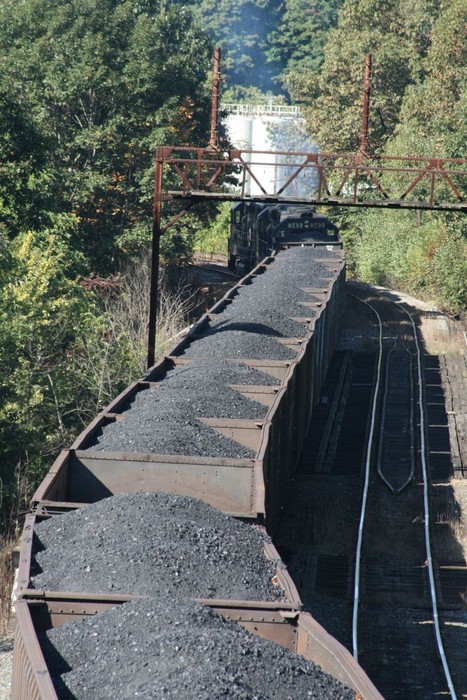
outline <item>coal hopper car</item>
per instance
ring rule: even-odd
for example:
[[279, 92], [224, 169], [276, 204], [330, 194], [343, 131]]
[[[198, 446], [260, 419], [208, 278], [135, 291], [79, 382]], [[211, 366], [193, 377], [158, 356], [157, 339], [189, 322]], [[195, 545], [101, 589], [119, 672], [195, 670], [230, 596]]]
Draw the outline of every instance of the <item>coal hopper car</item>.
[[[311, 669], [305, 679], [313, 693], [316, 683], [342, 682], [348, 689], [328, 697], [382, 699], [351, 655], [304, 611], [297, 590], [272, 543], [281, 512], [337, 338], [343, 306], [345, 263], [341, 242], [327, 233], [327, 223], [312, 240], [306, 218], [275, 208], [272, 223], [284, 225], [283, 243], [262, 259], [176, 343], [169, 353], [111, 402], [57, 459], [34, 495], [23, 531], [16, 595], [17, 618], [13, 672], [13, 700], [56, 700], [63, 697], [104, 697], [102, 685], [123, 675], [123, 691], [111, 690], [109, 697], [128, 697], [127, 692], [143, 697], [143, 673], [150, 673], [145, 683], [152, 685], [165, 666], [158, 661], [159, 638], [165, 637], [164, 649], [183, 649], [172, 663], [186, 664], [160, 684], [189, 677], [193, 689], [162, 697], [205, 697], [195, 689], [198, 673], [212, 667], [211, 689], [218, 687], [217, 677], [235, 685], [260, 676], [277, 682], [277, 660], [257, 672], [245, 670], [252, 659], [277, 659], [278, 650], [245, 653], [260, 641], [245, 640], [236, 625], [290, 650], [280, 664], [290, 665], [296, 682], [296, 653], [317, 664], [332, 678], [313, 681]], [[217, 641], [227, 650], [240, 650], [224, 679], [225, 664], [215, 668]], [[129, 641], [130, 648], [113, 652], [116, 641]], [[256, 569], [266, 572], [258, 584], [251, 586]], [[271, 215], [262, 207], [258, 219], [270, 222]], [[201, 655], [192, 667], [185, 666], [196, 651]], [[309, 697], [290, 686], [288, 696]], [[303, 230], [287, 226], [285, 222], [303, 222]], [[288, 245], [286, 232], [296, 230], [292, 245]], [[106, 648], [103, 641], [110, 629], [115, 631]], [[155, 651], [144, 653], [156, 639]]]

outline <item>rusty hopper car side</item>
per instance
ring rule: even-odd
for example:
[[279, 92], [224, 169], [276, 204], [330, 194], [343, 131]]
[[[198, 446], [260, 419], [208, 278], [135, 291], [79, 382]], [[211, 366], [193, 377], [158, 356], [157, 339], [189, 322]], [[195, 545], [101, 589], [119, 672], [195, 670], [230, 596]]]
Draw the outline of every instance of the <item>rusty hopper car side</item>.
[[[219, 614], [236, 622], [255, 635], [274, 642], [316, 664], [356, 692], [358, 697], [368, 700], [384, 700], [380, 694], [348, 651], [330, 635], [307, 613], [285, 610], [272, 603], [248, 603], [207, 600], [202, 602]], [[111, 608], [135, 599], [131, 596], [85, 596], [51, 593], [35, 598], [23, 598], [18, 604], [18, 622], [15, 642], [14, 677], [14, 693], [11, 700], [57, 700], [57, 695], [41, 648], [38, 642], [38, 635], [46, 631], [74, 621], [102, 613]]]

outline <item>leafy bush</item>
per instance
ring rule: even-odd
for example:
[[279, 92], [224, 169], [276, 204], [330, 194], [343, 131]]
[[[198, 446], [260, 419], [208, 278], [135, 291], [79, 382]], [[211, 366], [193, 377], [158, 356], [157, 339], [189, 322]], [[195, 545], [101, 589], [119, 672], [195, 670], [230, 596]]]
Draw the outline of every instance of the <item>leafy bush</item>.
[[358, 218], [359, 236], [354, 236], [353, 255], [355, 259], [357, 277], [367, 282], [394, 287], [432, 301], [453, 314], [465, 310], [467, 302], [467, 238], [462, 228], [462, 220], [457, 217], [443, 215], [425, 214], [423, 222], [419, 227], [415, 212], [392, 212], [370, 211]]
[[230, 218], [231, 202], [225, 202], [220, 205], [218, 213], [210, 226], [197, 232], [195, 239], [194, 246], [195, 252], [213, 255], [227, 255], [227, 244], [230, 228]]
[[0, 505], [4, 512], [11, 508], [10, 487], [26, 476], [32, 482], [40, 469], [43, 458], [51, 457], [66, 437], [74, 418], [72, 400], [68, 394], [67, 373], [71, 349], [79, 331], [87, 325], [93, 314], [93, 301], [84, 291], [73, 276], [75, 267], [79, 266], [79, 255], [69, 247], [67, 241], [70, 237], [70, 222], [65, 216], [56, 227], [40, 234], [29, 232], [20, 234], [10, 243], [3, 241], [3, 258], [8, 264], [0, 278], [0, 364], [4, 373], [0, 398], [0, 449], [2, 456], [0, 475], [3, 487], [3, 501]]
[[[3, 535], [15, 536], [19, 521], [19, 513], [27, 508], [33, 490], [60, 449], [66, 447], [81, 430], [108, 402], [143, 372], [146, 358], [149, 295], [150, 259], [147, 255], [118, 275], [107, 279], [95, 277], [80, 282], [73, 273], [79, 262], [79, 256], [68, 246], [65, 219], [63, 228], [40, 233], [28, 232], [17, 236], [12, 243], [0, 237], [0, 299], [0, 361], [4, 374], [0, 396], [0, 507]], [[186, 323], [188, 299], [182, 290], [170, 291], [161, 276], [156, 356], [161, 356], [173, 341], [173, 337]]]
[[457, 231], [450, 232], [444, 231], [442, 235], [442, 244], [436, 250], [432, 262], [432, 269], [433, 281], [440, 293], [440, 299], [448, 311], [458, 312], [467, 310], [467, 238]]

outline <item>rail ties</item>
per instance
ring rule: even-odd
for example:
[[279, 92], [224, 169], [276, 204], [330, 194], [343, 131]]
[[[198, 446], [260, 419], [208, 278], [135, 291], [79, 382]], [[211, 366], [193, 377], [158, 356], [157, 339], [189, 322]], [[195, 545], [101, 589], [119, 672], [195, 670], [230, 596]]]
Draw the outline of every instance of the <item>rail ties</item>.
[[315, 592], [331, 596], [341, 598], [346, 598], [348, 594], [350, 564], [349, 557], [341, 555], [332, 555], [320, 554], [317, 559], [316, 569], [315, 588]]
[[[462, 641], [466, 626], [465, 616], [467, 569], [456, 533], [459, 506], [448, 482], [438, 483], [443, 474], [433, 466], [437, 457], [445, 458], [446, 412], [443, 390], [447, 392], [441, 357], [423, 355], [417, 346], [413, 323], [401, 306], [378, 297], [374, 292], [357, 288], [355, 293], [376, 307], [382, 324], [370, 307], [353, 300], [348, 306], [348, 318], [317, 405], [282, 520], [279, 543], [303, 601], [312, 614], [351, 651], [355, 647], [358, 659], [386, 700], [424, 700], [465, 695], [467, 690]], [[388, 456], [414, 455], [414, 477], [399, 494], [388, 488], [377, 469], [378, 451], [382, 453], [388, 469]], [[367, 477], [366, 512], [361, 517], [363, 471]], [[453, 670], [456, 692], [444, 672], [442, 657], [449, 673], [446, 656]], [[355, 551], [359, 524], [361, 528], [360, 564], [356, 566]], [[382, 389], [374, 394], [379, 365]], [[355, 639], [351, 639], [353, 612], [356, 616]], [[366, 440], [373, 425], [374, 443]], [[384, 385], [392, 385], [384, 402]], [[401, 440], [403, 429], [409, 434]], [[413, 431], [407, 429], [413, 419]], [[385, 404], [386, 418], [381, 416]]]
[[[435, 651], [442, 664], [433, 666], [430, 678], [420, 678], [423, 689], [411, 689], [419, 697], [447, 692], [453, 700], [457, 698], [444, 648], [438, 601], [442, 578], [444, 598], [449, 598], [449, 591], [457, 589], [465, 574], [465, 567], [456, 567], [456, 572], [435, 568], [431, 539], [431, 521], [429, 491], [429, 447], [427, 443], [428, 422], [425, 407], [425, 392], [422, 356], [414, 318], [403, 306], [378, 296], [368, 301], [356, 296], [362, 303], [371, 308], [378, 321], [378, 366], [367, 442], [363, 493], [355, 560], [352, 633], [353, 654], [356, 659], [362, 654], [367, 671], [372, 667], [372, 648], [386, 639], [388, 647], [375, 672], [379, 674], [382, 683], [389, 688], [388, 673], [394, 672], [395, 659], [399, 659], [401, 674], [404, 663], [397, 645], [412, 638], [411, 623], [407, 626], [410, 608], [414, 614], [414, 623], [421, 630], [416, 635], [433, 665]], [[378, 473], [394, 494], [398, 494], [412, 482], [415, 470], [415, 450], [421, 455], [416, 469], [421, 485], [404, 494], [391, 497], [383, 493], [376, 477], [375, 454]], [[420, 625], [428, 623], [435, 633], [435, 646], [428, 652], [426, 634]], [[399, 615], [390, 625], [385, 607], [396, 608], [400, 597], [403, 606]], [[410, 676], [406, 673], [400, 684], [407, 693], [410, 683]], [[396, 318], [401, 312], [405, 317], [403, 322]], [[424, 505], [420, 511], [420, 494]], [[375, 639], [378, 628], [381, 636]], [[390, 303], [393, 309], [387, 312]]]
[[[313, 429], [306, 438], [298, 469], [303, 473], [328, 474], [335, 476], [359, 476], [363, 460], [367, 418], [370, 407], [374, 383], [375, 363], [375, 356], [372, 352], [353, 354], [349, 351], [335, 352], [321, 394], [321, 398], [313, 412]], [[352, 411], [346, 410], [351, 405]]]
[[[454, 470], [457, 465], [457, 471], [462, 471], [458, 469], [460, 465], [459, 450], [456, 456], [451, 454], [451, 445], [449, 424], [451, 419], [455, 427], [455, 410], [450, 411], [450, 416], [447, 412], [441, 372], [440, 357], [425, 355], [423, 359], [426, 417], [429, 430], [429, 462], [431, 481], [444, 483], [454, 476]], [[451, 442], [455, 445], [455, 439]], [[459, 434], [457, 430], [452, 431]]]

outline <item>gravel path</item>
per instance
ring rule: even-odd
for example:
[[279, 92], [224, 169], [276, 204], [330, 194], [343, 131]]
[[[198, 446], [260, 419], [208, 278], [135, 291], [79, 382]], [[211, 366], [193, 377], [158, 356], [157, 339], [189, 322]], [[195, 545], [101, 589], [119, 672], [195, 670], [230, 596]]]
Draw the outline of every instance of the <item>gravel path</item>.
[[355, 694], [313, 664], [275, 644], [254, 636], [235, 623], [220, 617], [207, 608], [194, 603], [164, 600], [144, 600], [119, 606], [99, 615], [68, 624], [47, 633], [43, 642], [49, 663], [57, 678], [56, 685], [61, 700], [76, 698], [80, 700], [126, 700], [131, 697], [150, 698], [172, 698], [178, 700], [208, 700], [226, 698], [249, 700], [293, 699], [354, 700]]
[[35, 530], [35, 564], [33, 582], [35, 588], [75, 592], [118, 593], [176, 597], [213, 598], [244, 600], [279, 600], [282, 591], [271, 582], [281, 561], [272, 562], [264, 556], [264, 542], [269, 539], [262, 531], [226, 515], [197, 499], [162, 493], [132, 493], [116, 495], [38, 524]]

